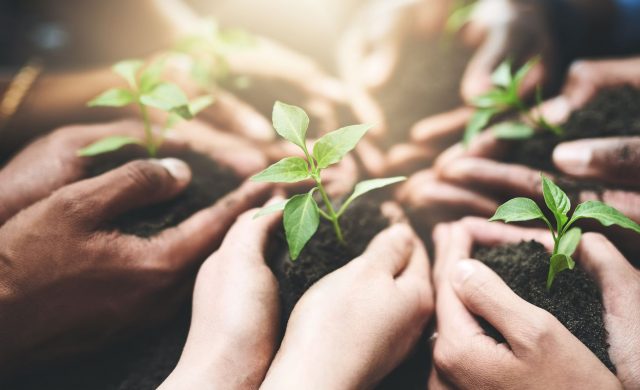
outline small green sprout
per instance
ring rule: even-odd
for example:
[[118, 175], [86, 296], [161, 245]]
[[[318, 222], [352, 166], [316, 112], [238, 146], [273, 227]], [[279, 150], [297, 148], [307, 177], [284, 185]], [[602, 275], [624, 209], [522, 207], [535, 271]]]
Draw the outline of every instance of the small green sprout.
[[[339, 221], [351, 203], [357, 198], [368, 192], [405, 180], [405, 177], [397, 177], [362, 181], [356, 185], [353, 192], [339, 208], [334, 207], [324, 188], [321, 177], [322, 170], [340, 162], [346, 154], [353, 150], [371, 126], [367, 125], [354, 125], [341, 128], [325, 135], [316, 141], [310, 154], [306, 142], [306, 134], [309, 123], [309, 117], [301, 108], [276, 101], [273, 110], [272, 118], [274, 128], [279, 135], [296, 145], [302, 150], [306, 158], [298, 157], [287, 157], [274, 164], [252, 177], [255, 182], [292, 183], [312, 179], [315, 183], [315, 187], [305, 194], [296, 195], [285, 201], [265, 208], [256, 214], [257, 217], [284, 209], [283, 221], [291, 259], [296, 260], [304, 247], [317, 230], [321, 217], [330, 222], [340, 243], [345, 244], [344, 238]], [[320, 208], [313, 196], [315, 192], [318, 192], [325, 206], [325, 210]]]
[[[215, 91], [221, 81], [227, 79], [231, 72], [227, 57], [232, 52], [249, 48], [255, 45], [256, 41], [254, 36], [240, 29], [221, 29], [214, 19], [208, 18], [203, 20], [197, 34], [190, 35], [179, 40], [173, 49], [177, 52], [191, 57], [191, 76], [201, 89], [211, 92]], [[238, 85], [248, 82], [247, 78], [239, 77], [234, 81]]]
[[581, 239], [581, 229], [573, 227], [574, 223], [581, 219], [595, 219], [605, 226], [617, 225], [640, 234], [640, 226], [614, 208], [598, 201], [588, 201], [578, 205], [569, 219], [568, 214], [571, 208], [570, 200], [563, 190], [562, 190], [549, 179], [542, 175], [543, 197], [548, 209], [553, 215], [555, 219], [555, 229], [539, 207], [533, 200], [526, 198], [515, 198], [508, 201], [499, 207], [490, 221], [502, 220], [506, 223], [539, 219], [545, 222], [553, 236], [554, 248], [550, 260], [550, 266], [546, 283], [547, 289], [550, 289], [556, 275], [567, 269], [571, 270], [576, 266], [572, 257]]
[[[138, 144], [145, 147], [150, 157], [156, 156], [157, 152], [163, 141], [163, 137], [166, 130], [176, 125], [179, 121], [192, 119], [199, 112], [212, 103], [212, 98], [208, 96], [202, 96], [190, 101], [182, 90], [175, 84], [163, 81], [161, 78], [164, 67], [164, 61], [160, 59], [146, 66], [142, 60], [127, 60], [116, 63], [112, 68], [114, 72], [126, 80], [129, 88], [112, 88], [99, 95], [88, 103], [88, 107], [122, 107], [132, 104], [138, 105], [141, 114], [145, 133], [144, 141], [128, 136], [113, 136], [102, 139], [78, 151], [79, 156], [92, 156], [113, 151], [130, 144]], [[160, 134], [154, 135], [148, 111], [149, 107], [164, 111], [169, 114]]]
[[[463, 142], [466, 145], [487, 127], [493, 117], [511, 110], [515, 110], [525, 117], [527, 123], [511, 121], [502, 123], [493, 128], [494, 135], [501, 139], [530, 139], [534, 134], [536, 128], [547, 131], [557, 135], [562, 135], [564, 131], [561, 127], [550, 124], [541, 114], [536, 118], [531, 115], [530, 109], [520, 97], [519, 92], [523, 81], [532, 68], [539, 62], [539, 58], [534, 58], [528, 62], [514, 74], [512, 70], [511, 61], [506, 61], [499, 65], [492, 76], [493, 89], [475, 99], [474, 104], [476, 110], [466, 127]], [[542, 89], [538, 87], [536, 93], [536, 103], [539, 107], [542, 102]]]

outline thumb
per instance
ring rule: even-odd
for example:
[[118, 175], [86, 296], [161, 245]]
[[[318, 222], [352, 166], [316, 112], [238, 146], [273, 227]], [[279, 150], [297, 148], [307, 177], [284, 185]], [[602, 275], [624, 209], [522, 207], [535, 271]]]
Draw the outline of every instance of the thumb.
[[410, 227], [405, 223], [397, 223], [379, 233], [371, 242], [363, 254], [358, 260], [368, 262], [370, 267], [376, 267], [384, 272], [388, 272], [393, 276], [400, 274], [406, 267], [414, 250], [415, 243], [416, 243], [414, 234]]
[[63, 188], [60, 195], [64, 202], [65, 208], [71, 208], [86, 221], [92, 224], [97, 224], [133, 209], [170, 199], [186, 188], [191, 179], [191, 172], [187, 164], [180, 160], [172, 158], [167, 158], [160, 160], [137, 160], [96, 177], [85, 180]]
[[640, 137], [617, 137], [619, 138], [587, 139], [570, 142], [562, 143], [556, 147], [553, 153], [553, 161], [560, 170], [569, 175], [582, 178], [597, 178], [608, 182], [620, 184], [637, 184], [637, 178], [628, 172], [637, 172], [640, 167]]

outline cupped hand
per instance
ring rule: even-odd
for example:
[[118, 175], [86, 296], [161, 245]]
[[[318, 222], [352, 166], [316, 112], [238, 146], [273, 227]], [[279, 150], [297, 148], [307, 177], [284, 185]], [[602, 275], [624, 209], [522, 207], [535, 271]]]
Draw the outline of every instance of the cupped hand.
[[342, 268], [326, 276], [305, 293], [294, 309], [288, 323], [284, 339], [264, 382], [262, 389], [292, 389], [307, 388], [322, 389], [337, 388], [344, 389], [371, 388], [405, 358], [419, 337], [433, 310], [433, 297], [430, 284], [428, 259], [424, 247], [406, 224], [395, 224], [375, 237], [363, 254]]
[[193, 308], [191, 326], [185, 347], [177, 367], [163, 384], [161, 389], [258, 388], [265, 376], [272, 358], [275, 353], [280, 321], [280, 311], [277, 281], [265, 261], [265, 254], [272, 231], [281, 220], [281, 215], [275, 214], [253, 219], [258, 210], [254, 209], [242, 214], [228, 232], [220, 248], [203, 263], [197, 276], [193, 299]]
[[[547, 232], [536, 229], [526, 229], [494, 224], [475, 218], [466, 218], [457, 223], [439, 225], [434, 234], [437, 245], [435, 270], [437, 326], [438, 331], [434, 346], [434, 367], [430, 379], [430, 388], [458, 388], [489, 389], [512, 388], [516, 383], [519, 388], [587, 388], [618, 389], [622, 387], [617, 378], [577, 339], [549, 313], [523, 300], [512, 291], [497, 274], [476, 260], [467, 260], [474, 245], [495, 245], [527, 239], [537, 239], [547, 246], [551, 245]], [[506, 343], [499, 343], [485, 334], [476, 317], [481, 317], [498, 330], [506, 339]], [[596, 235], [586, 234], [583, 239], [583, 246]]]
[[0, 260], [7, 270], [0, 278], [0, 320], [2, 324], [0, 360], [5, 370], [20, 369], [31, 363], [94, 349], [130, 331], [151, 325], [156, 321], [169, 316], [185, 297], [194, 268], [218, 245], [227, 229], [241, 212], [249, 208], [268, 192], [268, 187], [251, 183], [245, 184], [209, 208], [200, 211], [174, 228], [170, 228], [151, 238], [140, 238], [103, 228], [111, 219], [133, 209], [157, 203], [175, 196], [185, 188], [191, 179], [191, 172], [184, 162], [174, 159], [135, 161], [99, 176], [64, 186], [11, 218], [0, 229]]

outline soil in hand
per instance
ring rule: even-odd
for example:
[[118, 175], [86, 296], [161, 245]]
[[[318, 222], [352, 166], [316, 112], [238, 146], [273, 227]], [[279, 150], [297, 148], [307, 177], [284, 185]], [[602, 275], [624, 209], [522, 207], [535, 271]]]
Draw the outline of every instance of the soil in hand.
[[[474, 257], [485, 263], [497, 273], [515, 293], [527, 301], [551, 313], [574, 335], [590, 349], [611, 371], [615, 373], [615, 367], [611, 361], [608, 352], [607, 332], [604, 325], [601, 293], [596, 285], [582, 269], [578, 268], [562, 272], [557, 275], [550, 291], [546, 290], [546, 282], [549, 265], [549, 255], [543, 245], [534, 241], [524, 242], [489, 248], [479, 248], [474, 252]], [[505, 340], [495, 329], [485, 322], [483, 326], [489, 335], [500, 341]]]
[[[125, 233], [143, 237], [150, 237], [169, 227], [174, 227], [191, 216], [196, 212], [212, 205], [218, 200], [235, 189], [240, 185], [241, 180], [232, 170], [217, 163], [205, 155], [189, 150], [185, 150], [167, 154], [160, 153], [158, 158], [169, 157], [179, 158], [188, 164], [192, 171], [192, 180], [186, 189], [179, 195], [168, 201], [131, 211], [111, 221], [109, 227]], [[95, 157], [95, 161], [89, 169], [88, 177], [93, 177], [118, 167], [132, 160], [148, 158], [143, 150], [137, 147], [127, 147], [119, 151]]]

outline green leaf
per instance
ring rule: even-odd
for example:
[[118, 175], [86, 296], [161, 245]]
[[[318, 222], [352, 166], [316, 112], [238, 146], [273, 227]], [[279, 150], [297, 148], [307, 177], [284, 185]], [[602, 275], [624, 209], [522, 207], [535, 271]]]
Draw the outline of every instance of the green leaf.
[[257, 182], [292, 183], [302, 181], [310, 178], [308, 163], [303, 159], [299, 157], [287, 157], [270, 166], [261, 172], [253, 176], [250, 180]]
[[190, 111], [193, 116], [195, 116], [203, 110], [213, 104], [215, 100], [213, 96], [209, 95], [205, 95], [196, 98], [191, 101], [188, 106]]
[[580, 242], [582, 236], [582, 232], [580, 228], [572, 228], [563, 235], [560, 239], [557, 250], [557, 253], [563, 254], [568, 256], [572, 256]]
[[115, 89], [110, 89], [104, 92], [90, 101], [86, 104], [90, 107], [102, 106], [111, 107], [122, 107], [134, 102], [135, 98], [132, 92], [126, 89], [114, 88]]
[[309, 122], [309, 118], [304, 110], [298, 107], [290, 105], [278, 101], [274, 104], [272, 116], [273, 125], [276, 131], [279, 135], [302, 148], [304, 150], [306, 150], [305, 140]]
[[509, 92], [501, 89], [495, 89], [473, 99], [473, 104], [476, 108], [485, 109], [492, 109], [496, 112], [501, 111], [512, 106], [513, 102], [513, 98]]
[[126, 145], [135, 144], [141, 144], [141, 141], [135, 138], [127, 136], [114, 136], [110, 137], [104, 138], [88, 146], [77, 151], [78, 156], [88, 157], [97, 155], [117, 150]]
[[568, 219], [567, 214], [570, 210], [571, 206], [570, 200], [563, 190], [558, 187], [555, 183], [543, 175], [542, 176], [543, 194], [546, 205], [553, 214], [557, 223], [557, 231], [561, 231]]
[[293, 196], [287, 203], [284, 209], [284, 224], [285, 232], [289, 248], [291, 259], [296, 260], [304, 247], [317, 230], [319, 223], [319, 214], [318, 207], [310, 192], [306, 194]]
[[371, 127], [370, 125], [362, 124], [360, 125], [347, 126], [329, 133], [320, 138], [315, 144], [313, 150], [313, 155], [316, 160], [318, 168], [322, 169], [338, 162], [348, 153], [352, 150]]
[[399, 176], [389, 178], [373, 179], [360, 182], [355, 187], [353, 192], [348, 199], [344, 202], [339, 211], [337, 215], [342, 215], [349, 205], [357, 198], [373, 190], [381, 188], [406, 180], [407, 177]]
[[164, 70], [165, 58], [160, 58], [147, 66], [143, 71], [140, 77], [140, 90], [143, 94], [149, 92], [158, 85], [161, 81], [162, 74]]
[[140, 101], [145, 105], [169, 112], [174, 112], [186, 119], [191, 119], [192, 115], [191, 115], [188, 107], [189, 103], [188, 99], [184, 92], [176, 85], [171, 83], [160, 83], [150, 91], [140, 96]]
[[529, 139], [535, 134], [535, 130], [530, 126], [523, 123], [513, 122], [505, 122], [497, 125], [492, 128], [492, 132], [497, 139], [510, 140], [522, 140]]
[[468, 123], [466, 127], [463, 139], [463, 145], [468, 146], [471, 141], [480, 134], [480, 133], [487, 125], [493, 116], [496, 112], [491, 109], [480, 109], [475, 111], [472, 117]]
[[546, 218], [536, 203], [532, 199], [519, 197], [510, 200], [497, 208], [495, 215], [488, 220], [491, 221], [496, 221], [501, 220], [507, 223], [513, 222], [534, 220], [535, 219], [541, 219], [546, 220]]
[[500, 87], [507, 88], [509, 87], [513, 79], [512, 78], [511, 62], [507, 60], [501, 63], [492, 74], [491, 79], [493, 84]]
[[516, 93], [519, 88], [521, 84], [524, 79], [533, 68], [535, 66], [541, 61], [540, 57], [536, 56], [523, 65], [516, 73], [513, 79], [513, 83], [515, 87]]
[[460, 31], [464, 26], [469, 21], [474, 10], [477, 4], [472, 3], [465, 6], [460, 7], [453, 11], [447, 20], [445, 26], [445, 31], [450, 34], [454, 34]]
[[578, 205], [575, 210], [571, 219], [570, 224], [580, 219], [586, 218], [595, 219], [605, 226], [617, 225], [624, 228], [633, 230], [637, 233], [640, 233], [640, 226], [635, 222], [614, 208], [598, 201], [588, 201]]
[[281, 202], [280, 202], [264, 207], [257, 212], [252, 219], [256, 219], [263, 216], [270, 215], [270, 214], [284, 210], [286, 205], [289, 200], [285, 200]]
[[575, 265], [575, 261], [569, 256], [561, 253], [553, 255], [550, 259], [550, 266], [546, 286], [549, 291], [555, 278], [557, 274], [567, 269], [574, 269]]
[[135, 89], [137, 84], [136, 81], [136, 77], [137, 73], [141, 68], [144, 64], [144, 62], [140, 60], [127, 60], [116, 63], [111, 69], [117, 74], [124, 78], [131, 87]]

